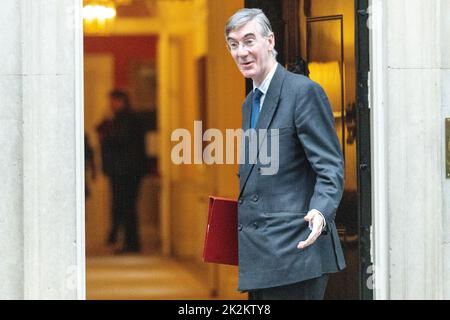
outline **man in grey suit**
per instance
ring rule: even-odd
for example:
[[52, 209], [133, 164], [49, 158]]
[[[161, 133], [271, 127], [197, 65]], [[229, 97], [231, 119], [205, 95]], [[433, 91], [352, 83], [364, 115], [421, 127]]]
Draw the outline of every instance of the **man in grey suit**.
[[[242, 163], [239, 168], [240, 190], [238, 201], [239, 290], [249, 293], [249, 299], [323, 299], [329, 274], [345, 269], [345, 261], [334, 221], [343, 190], [343, 157], [335, 130], [333, 117], [327, 97], [320, 86], [306, 77], [289, 72], [276, 62], [275, 40], [269, 20], [260, 9], [241, 9], [230, 18], [225, 29], [225, 36], [229, 50], [243, 76], [253, 80], [253, 89], [243, 104], [243, 130], [254, 129], [267, 129], [267, 140], [278, 141], [279, 152], [278, 161], [278, 171], [274, 174], [263, 174], [264, 163]], [[245, 154], [249, 154], [249, 146], [245, 145]]]

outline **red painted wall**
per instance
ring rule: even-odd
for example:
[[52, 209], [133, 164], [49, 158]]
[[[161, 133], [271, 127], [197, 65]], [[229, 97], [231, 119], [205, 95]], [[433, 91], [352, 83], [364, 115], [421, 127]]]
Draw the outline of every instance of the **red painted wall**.
[[86, 36], [84, 39], [84, 54], [107, 53], [112, 54], [114, 58], [114, 73], [115, 77], [114, 82], [115, 87], [124, 89], [128, 88], [128, 61], [156, 61], [157, 36], [113, 36], [109, 37], [97, 36]]

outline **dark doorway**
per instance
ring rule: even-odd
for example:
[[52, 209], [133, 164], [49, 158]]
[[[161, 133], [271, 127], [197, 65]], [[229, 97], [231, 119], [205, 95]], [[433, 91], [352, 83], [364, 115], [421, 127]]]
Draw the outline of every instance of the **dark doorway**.
[[[269, 16], [276, 36], [276, 48], [279, 53], [278, 61], [291, 71], [309, 76], [313, 80], [321, 84], [326, 92], [331, 104], [337, 132], [345, 158], [345, 192], [336, 216], [336, 223], [345, 254], [347, 267], [343, 272], [331, 275], [325, 299], [372, 299], [372, 293], [366, 284], [371, 269], [370, 244], [371, 209], [370, 172], [370, 124], [368, 104], [367, 77], [369, 66], [368, 60], [367, 0], [284, 0], [280, 1], [260, 0], [245, 0], [246, 7], [260, 8]], [[251, 82], [247, 87], [251, 90]]]

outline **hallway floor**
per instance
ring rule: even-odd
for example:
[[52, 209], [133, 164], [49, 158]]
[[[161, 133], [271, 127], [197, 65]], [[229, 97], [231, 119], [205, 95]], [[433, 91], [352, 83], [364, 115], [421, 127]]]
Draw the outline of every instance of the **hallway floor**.
[[[87, 258], [87, 300], [126, 300], [130, 299], [141, 300], [181, 300], [212, 299], [205, 277], [208, 273], [191, 264], [159, 256], [131, 255], [122, 255], [118, 256], [100, 256]], [[236, 296], [231, 297], [220, 296], [221, 299], [231, 298], [236, 300]], [[239, 298], [247, 298], [242, 293]]]

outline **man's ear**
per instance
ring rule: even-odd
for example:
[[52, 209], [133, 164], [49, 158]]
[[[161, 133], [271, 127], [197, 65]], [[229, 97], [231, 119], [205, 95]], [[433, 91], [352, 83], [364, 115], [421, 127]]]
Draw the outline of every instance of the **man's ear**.
[[269, 44], [271, 48], [272, 50], [275, 46], [275, 36], [273, 32], [271, 32], [268, 36], [268, 37]]

